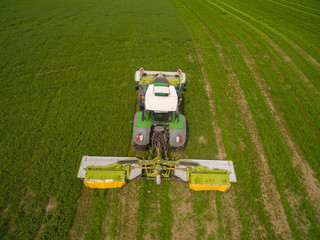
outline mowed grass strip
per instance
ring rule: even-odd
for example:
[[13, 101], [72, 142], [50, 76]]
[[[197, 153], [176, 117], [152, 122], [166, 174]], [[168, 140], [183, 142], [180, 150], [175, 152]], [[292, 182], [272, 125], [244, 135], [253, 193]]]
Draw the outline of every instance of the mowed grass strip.
[[[209, 202], [206, 207], [206, 211], [205, 218], [193, 218], [199, 222], [200, 227], [206, 221], [205, 228], [200, 231], [198, 230], [196, 231], [202, 233], [197, 235], [197, 237], [214, 238], [217, 236], [222, 237], [226, 235], [230, 238], [236, 239], [240, 237], [240, 234], [242, 230], [242, 226], [240, 222], [240, 217], [235, 205], [235, 196], [234, 191], [228, 191], [228, 192], [221, 195], [215, 194], [215, 192], [211, 193], [211, 198]], [[220, 127], [217, 122], [217, 116], [216, 107], [213, 96], [214, 92], [211, 87], [208, 79], [208, 75], [206, 71], [202, 56], [198, 45], [190, 29], [188, 28], [195, 46], [196, 55], [201, 65], [201, 71], [204, 84], [205, 82], [206, 94], [209, 99], [210, 112], [212, 116], [212, 124], [216, 137], [217, 147], [218, 152], [215, 159], [226, 159], [227, 155], [225, 149], [222, 137], [222, 132]], [[198, 212], [197, 212], [197, 216], [204, 215]], [[192, 196], [196, 196], [193, 193]], [[201, 142], [204, 143], [203, 139]], [[218, 216], [216, 217], [211, 217], [212, 216]], [[232, 226], [232, 232], [231, 229], [231, 224]]]
[[[256, 65], [258, 69], [253, 72], [258, 83], [265, 79], [263, 94], [266, 101], [270, 108], [274, 118], [290, 153], [295, 168], [297, 168], [298, 175], [313, 203], [313, 207], [319, 215], [317, 195], [319, 195], [318, 170], [318, 163], [317, 159], [319, 140], [318, 121], [316, 120], [319, 116], [319, 112], [318, 105], [313, 104], [317, 101], [317, 95], [300, 82], [295, 73], [286, 66], [287, 61], [280, 58], [269, 48], [261, 38], [254, 38], [248, 34], [236, 32], [239, 26], [234, 24], [232, 33], [226, 30], [228, 34], [233, 36], [234, 41], [239, 41], [234, 38], [241, 38], [242, 41], [251, 52], [253, 57], [251, 57], [251, 65]], [[256, 56], [258, 51], [263, 58], [257, 59]], [[219, 24], [221, 28], [227, 29], [223, 24]], [[239, 48], [243, 52], [241, 44], [237, 43]], [[249, 60], [246, 59], [247, 64], [250, 65]], [[241, 31], [246, 31], [243, 26]], [[246, 58], [245, 54], [241, 54]], [[262, 86], [259, 86], [260, 90]]]
[[[317, 232], [313, 226], [316, 226], [314, 225], [308, 230], [310, 230], [309, 234], [314, 237], [314, 235], [315, 237]], [[316, 224], [316, 222], [313, 214], [309, 212], [307, 213], [301, 213], [304, 215], [306, 214], [310, 216], [314, 224]], [[292, 178], [296, 180], [294, 180], [296, 184], [301, 186], [299, 182], [296, 177], [294, 177]], [[218, 35], [219, 30], [215, 30], [215, 35]], [[286, 194], [289, 200], [290, 197], [291, 198], [290, 194]], [[237, 50], [233, 50], [232, 52], [233, 56], [234, 54], [236, 51]], [[232, 46], [232, 44], [228, 44], [227, 46], [228, 46], [230, 50], [230, 46]], [[210, 26], [216, 26], [216, 24], [210, 24]], [[308, 201], [304, 200], [306, 204], [308, 204]], [[287, 166], [290, 166], [290, 162], [287, 161], [287, 162], [289, 165]], [[290, 184], [289, 186], [293, 183], [291, 182], [286, 184]], [[226, 36], [225, 35], [225, 34], [221, 34], [221, 36]], [[212, 14], [211, 14], [211, 16], [216, 16]], [[277, 172], [279, 172], [279, 169], [277, 169]], [[292, 199], [290, 199], [290, 202], [292, 202]], [[222, 29], [224, 28], [220, 28], [218, 29]], [[250, 90], [251, 92], [253, 91], [251, 90]], [[289, 158], [287, 157], [286, 157], [287, 159]], [[273, 165], [272, 163], [271, 167]], [[281, 181], [280, 181], [281, 183], [283, 182]], [[244, 72], [246, 71], [241, 71]], [[222, 39], [222, 37], [220, 38]], [[265, 144], [264, 146], [266, 146]], [[267, 146], [269, 146], [268, 144]], [[278, 162], [277, 164], [279, 164]], [[278, 166], [277, 168], [279, 168]], [[297, 194], [299, 194], [298, 192]], [[202, 15], [203, 17], [203, 14]], [[227, 20], [226, 21], [227, 23]], [[223, 37], [224, 38], [226, 37]], [[279, 182], [279, 179], [278, 180]], [[300, 229], [300, 226], [299, 227]]]
[[[290, 38], [290, 33], [284, 34], [280, 31], [279, 31], [271, 25], [264, 23], [266, 22], [258, 20], [258, 16], [261, 17], [261, 15], [256, 16], [254, 11], [251, 12], [246, 10], [246, 7], [242, 12], [239, 7], [235, 7], [230, 4], [216, 0], [216, 2], [220, 4], [223, 8], [227, 8], [228, 10], [233, 12], [240, 16], [242, 19], [246, 19], [252, 24], [257, 27], [270, 36], [274, 39], [276, 38], [282, 41], [283, 45], [284, 43], [289, 50], [291, 47], [291, 52], [297, 54], [296, 61], [302, 57], [305, 61], [309, 68], [313, 68], [315, 71], [319, 72], [319, 63], [317, 59], [309, 54], [302, 48], [299, 46], [300, 42], [298, 44]], [[307, 19], [306, 21], [305, 19], [306, 25], [313, 20]], [[272, 19], [272, 17], [264, 15], [263, 17], [268, 19]], [[308, 40], [303, 41], [304, 45], [308, 45], [306, 43], [310, 41]], [[314, 25], [314, 28], [319, 29], [319, 25]], [[314, 19], [313, 22], [319, 20]], [[319, 56], [316, 52], [315, 54], [319, 57]], [[282, 25], [286, 25], [283, 22]], [[212, 1], [207, 0], [211, 3]]]
[[[241, 222], [243, 226], [243, 230], [240, 235], [247, 238], [255, 236], [267, 235], [270, 237], [274, 234], [270, 227], [270, 223], [268, 218], [265, 214], [263, 208], [263, 203], [261, 200], [261, 191], [258, 184], [251, 184], [259, 182], [259, 176], [255, 169], [253, 162], [256, 156], [250, 143], [249, 135], [243, 127], [239, 117], [239, 109], [231, 91], [229, 88], [227, 78], [222, 65], [213, 59], [218, 59], [217, 53], [209, 38], [203, 31], [201, 26], [189, 8], [180, 8], [182, 2], [174, 2], [179, 12], [190, 28], [196, 38], [205, 62], [205, 66], [209, 77], [221, 84], [211, 85], [215, 93], [213, 96], [216, 103], [217, 109], [218, 122], [222, 129], [224, 143], [228, 156], [227, 158], [234, 161], [238, 182], [234, 189], [238, 196], [234, 200], [239, 211]], [[209, 63], [207, 57], [211, 57]], [[253, 227], [258, 225], [260, 228]]]
[[90, 188], [83, 187], [81, 191], [81, 194], [78, 200], [77, 204], [77, 208], [74, 220], [74, 223], [68, 234], [68, 238], [76, 240], [77, 239], [84, 239], [86, 235], [91, 224], [92, 219], [93, 205], [94, 201], [92, 189]]
[[170, 185], [170, 181], [165, 181], [160, 185], [158, 187], [154, 181], [143, 181], [140, 189], [139, 200], [139, 208], [137, 217], [138, 227], [136, 234], [136, 239], [171, 239], [171, 232], [173, 221], [172, 211], [171, 207], [171, 203], [169, 199], [168, 192]]

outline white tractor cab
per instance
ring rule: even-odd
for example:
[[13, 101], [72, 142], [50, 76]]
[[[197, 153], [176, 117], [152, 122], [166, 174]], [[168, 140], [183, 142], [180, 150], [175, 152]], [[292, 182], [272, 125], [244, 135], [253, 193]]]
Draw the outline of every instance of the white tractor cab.
[[[186, 91], [185, 84], [186, 76], [180, 69], [176, 72], [145, 71], [141, 69], [135, 73], [136, 89], [139, 90], [139, 103], [140, 111], [136, 113], [134, 121], [133, 133], [134, 145], [136, 150], [146, 150], [148, 146], [152, 147], [157, 142], [162, 141], [161, 145], [167, 145], [167, 141], [172, 151], [183, 151], [186, 138], [186, 121], [184, 115], [180, 113], [182, 100], [182, 95], [183, 91]], [[161, 140], [155, 140], [155, 138], [161, 138]]]

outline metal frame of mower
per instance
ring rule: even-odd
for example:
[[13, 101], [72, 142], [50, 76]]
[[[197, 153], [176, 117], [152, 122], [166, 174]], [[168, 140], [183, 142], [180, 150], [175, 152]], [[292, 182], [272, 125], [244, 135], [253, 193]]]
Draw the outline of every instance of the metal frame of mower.
[[236, 182], [236, 177], [232, 161], [218, 160], [189, 159], [171, 160], [165, 160], [160, 157], [148, 160], [129, 157], [104, 157], [84, 156], [81, 163], [78, 174], [78, 178], [84, 180], [85, 186], [92, 188], [116, 188], [124, 186], [129, 181], [137, 179], [151, 179], [155, 180], [157, 184], [161, 184], [161, 180], [176, 180], [188, 183], [190, 188], [197, 191], [202, 190], [215, 190], [223, 192], [230, 188], [231, 185]]

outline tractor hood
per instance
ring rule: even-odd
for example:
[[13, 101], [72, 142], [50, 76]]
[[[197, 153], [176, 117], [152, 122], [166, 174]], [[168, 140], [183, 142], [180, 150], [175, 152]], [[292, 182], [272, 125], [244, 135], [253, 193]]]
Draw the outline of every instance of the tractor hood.
[[145, 95], [145, 106], [146, 110], [149, 110], [162, 112], [177, 111], [178, 107], [178, 98], [176, 90], [174, 86], [170, 85], [169, 87], [161, 86], [154, 86], [152, 83], [148, 88]]

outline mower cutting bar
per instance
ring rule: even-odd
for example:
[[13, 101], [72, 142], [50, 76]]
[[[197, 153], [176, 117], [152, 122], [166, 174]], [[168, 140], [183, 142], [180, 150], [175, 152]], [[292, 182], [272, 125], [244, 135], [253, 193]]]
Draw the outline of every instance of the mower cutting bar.
[[[229, 173], [229, 179], [231, 183], [235, 183], [236, 181], [236, 177], [232, 161], [218, 160], [213, 160], [193, 159], [182, 159], [179, 161], [183, 162], [187, 162], [198, 163], [199, 165], [200, 166], [205, 167], [211, 170], [217, 169], [218, 170], [227, 170]], [[182, 164], [178, 166], [177, 167], [175, 171], [175, 175], [180, 178], [184, 181], [187, 181], [187, 175], [184, 169], [188, 166], [186, 165], [182, 165]]]
[[185, 182], [189, 182], [190, 188], [197, 191], [208, 190], [225, 191], [231, 187], [231, 184], [236, 182], [236, 178], [232, 161], [216, 160], [190, 159], [183, 159], [175, 161], [170, 161], [159, 158], [148, 160], [142, 160], [137, 158], [127, 157], [107, 157], [85, 156], [82, 159], [78, 174], [78, 178], [83, 179], [85, 185], [92, 188], [116, 188], [121, 187], [125, 184], [127, 180], [131, 180], [143, 177], [143, 172], [152, 179], [157, 179], [157, 184], [161, 184], [161, 177], [164, 179], [171, 179], [170, 174], [170, 170], [179, 179]]
[[[117, 161], [126, 160], [138, 160], [137, 158], [131, 157], [108, 157], [88, 156], [83, 156], [80, 167], [78, 173], [78, 178], [83, 179], [85, 179], [87, 166], [88, 167], [103, 167], [112, 164], [119, 162]], [[132, 169], [129, 176], [129, 180], [133, 179], [140, 175], [142, 171], [141, 169]], [[138, 166], [134, 164], [131, 166], [135, 166], [138, 167]]]
[[231, 183], [235, 183], [236, 181], [236, 177], [234, 169], [233, 162], [232, 161], [222, 160], [212, 160], [194, 159], [182, 159], [179, 161], [191, 161], [195, 163], [197, 163], [201, 166], [206, 167], [213, 170], [213, 169], [226, 170], [229, 172], [229, 178]]
[[[160, 73], [164, 75], [168, 78], [180, 79], [180, 77], [178, 73], [177, 72], [173, 72], [157, 71], [143, 71], [144, 76], [147, 77], [153, 77], [159, 75]], [[137, 71], [135, 74], [135, 81], [138, 82], [140, 81], [142, 76], [140, 71]], [[181, 84], [185, 84], [186, 80], [186, 76], [185, 73], [182, 72], [181, 74], [181, 78], [180, 82]]]

